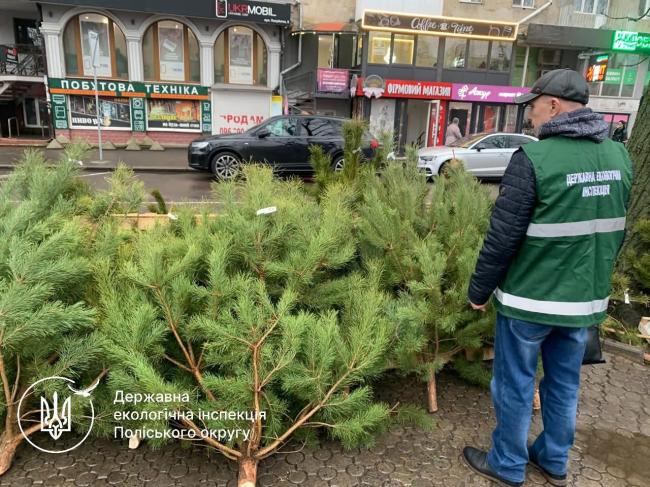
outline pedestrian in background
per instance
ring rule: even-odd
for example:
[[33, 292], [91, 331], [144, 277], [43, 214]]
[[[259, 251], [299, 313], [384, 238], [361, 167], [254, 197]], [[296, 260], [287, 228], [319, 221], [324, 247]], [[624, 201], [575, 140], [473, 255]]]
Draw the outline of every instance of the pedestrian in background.
[[451, 124], [449, 124], [446, 130], [445, 145], [448, 145], [462, 138], [463, 136], [459, 127], [459, 119], [456, 117], [454, 117]]
[[[467, 446], [463, 452], [464, 460], [478, 474], [505, 486], [523, 486], [527, 463], [539, 470], [550, 484], [558, 487], [567, 485], [568, 453], [574, 442], [580, 374], [589, 328], [602, 322], [606, 316], [614, 263], [623, 240], [629, 194], [632, 183], [632, 166], [625, 147], [608, 139], [609, 126], [600, 115], [587, 108], [589, 88], [584, 78], [574, 70], [562, 69], [548, 72], [535, 83], [530, 93], [517, 98], [516, 102], [530, 105], [530, 117], [540, 140], [525, 145], [514, 153], [504, 175], [487, 234], [469, 285], [468, 298], [473, 309], [485, 311], [490, 297], [494, 293], [497, 318], [491, 394], [497, 418], [489, 453]], [[544, 375], [539, 387], [544, 430], [531, 445], [527, 445], [538, 360], [541, 351]]]
[[622, 143], [627, 143], [627, 134], [626, 125], [624, 121], [619, 121], [614, 131], [612, 136], [612, 140]]

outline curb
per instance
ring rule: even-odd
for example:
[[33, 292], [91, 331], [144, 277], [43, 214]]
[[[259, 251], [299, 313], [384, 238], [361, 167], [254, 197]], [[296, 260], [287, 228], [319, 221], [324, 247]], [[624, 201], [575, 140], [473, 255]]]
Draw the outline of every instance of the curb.
[[[202, 172], [193, 169], [181, 167], [174, 167], [164, 166], [154, 167], [150, 166], [146, 167], [139, 167], [129, 166], [134, 172], [158, 172], [181, 173], [198, 173]], [[91, 163], [87, 163], [80, 167], [85, 171], [114, 171], [117, 167], [113, 165], [100, 165], [102, 164], [91, 165]], [[12, 170], [17, 166], [14, 164], [0, 164], [0, 169], [7, 169]], [[54, 165], [50, 165], [49, 167], [54, 167]], [[207, 170], [206, 174], [210, 174]]]
[[604, 351], [624, 357], [631, 360], [636, 363], [644, 364], [646, 363], [644, 358], [645, 354], [644, 350], [638, 347], [633, 346], [613, 340], [604, 337], [602, 341]]

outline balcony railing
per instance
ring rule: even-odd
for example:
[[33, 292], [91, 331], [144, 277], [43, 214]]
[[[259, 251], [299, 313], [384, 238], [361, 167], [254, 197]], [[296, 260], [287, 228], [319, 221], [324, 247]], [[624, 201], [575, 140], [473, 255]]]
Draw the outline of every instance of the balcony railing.
[[46, 66], [44, 53], [41, 47], [30, 45], [18, 45], [20, 44], [8, 45], [0, 45], [0, 75], [9, 75], [37, 77], [46, 74]]

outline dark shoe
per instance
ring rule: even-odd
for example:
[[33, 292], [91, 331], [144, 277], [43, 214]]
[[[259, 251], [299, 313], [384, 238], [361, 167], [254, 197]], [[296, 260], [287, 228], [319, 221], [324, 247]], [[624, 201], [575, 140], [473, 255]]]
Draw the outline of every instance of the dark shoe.
[[497, 475], [487, 461], [487, 453], [472, 447], [465, 447], [463, 450], [463, 457], [469, 468], [478, 474], [504, 487], [516, 487], [523, 486], [524, 482], [515, 482], [509, 481]]
[[568, 486], [567, 475], [556, 475], [549, 472], [539, 465], [536, 458], [529, 448], [529, 463], [541, 473], [548, 483], [556, 487], [563, 487]]

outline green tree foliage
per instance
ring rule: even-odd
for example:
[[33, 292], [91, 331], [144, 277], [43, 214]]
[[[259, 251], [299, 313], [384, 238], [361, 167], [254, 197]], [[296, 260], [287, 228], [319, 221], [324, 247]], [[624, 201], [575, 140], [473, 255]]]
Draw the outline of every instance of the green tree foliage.
[[[0, 376], [2, 384], [0, 415], [4, 425], [0, 440], [0, 475], [9, 468], [16, 450], [24, 438], [19, 429], [17, 411], [18, 402], [32, 384], [44, 377], [61, 376], [86, 384], [99, 369], [101, 348], [98, 337], [93, 334], [94, 312], [81, 302], [90, 280], [87, 240], [90, 231], [79, 218], [79, 199], [86, 195], [85, 187], [76, 179], [80, 149], [73, 145], [54, 168], [47, 168], [41, 152], [26, 151], [18, 167], [0, 187]], [[40, 427], [40, 404], [36, 401], [37, 395], [32, 393], [23, 402], [22, 425], [27, 436], [34, 434]], [[85, 400], [72, 403], [73, 425], [85, 411]], [[50, 397], [58, 389], [43, 382], [37, 391]]]
[[452, 361], [463, 377], [484, 385], [490, 374], [475, 364], [453, 358], [464, 349], [479, 349], [492, 333], [493, 313], [483, 315], [469, 309], [466, 292], [489, 220], [491, 205], [486, 190], [469, 174], [459, 167], [450, 167], [448, 177], [438, 178], [430, 191], [415, 163], [415, 152], [409, 151], [407, 161], [388, 164], [381, 177], [373, 180], [364, 188], [364, 202], [360, 208], [360, 247], [363, 260], [378, 260], [383, 262], [382, 280], [385, 289], [399, 296], [394, 318], [398, 324], [399, 342], [395, 349], [395, 362], [401, 371], [417, 373], [429, 383], [429, 410], [435, 410], [435, 373]]
[[[292, 437], [310, 440], [320, 428], [347, 447], [372, 444], [374, 434], [384, 428], [392, 417], [390, 407], [374, 400], [369, 381], [384, 372], [397, 332], [389, 313], [393, 305], [390, 295], [380, 289], [381, 265], [375, 262], [360, 268], [356, 261], [357, 246], [353, 231], [352, 192], [343, 184], [332, 184], [318, 202], [306, 195], [299, 181], [275, 181], [269, 168], [247, 166], [243, 181], [218, 183], [215, 188], [224, 210], [218, 219], [197, 221], [192, 214], [183, 214], [168, 228], [159, 227], [140, 234], [101, 266], [99, 273], [101, 330], [108, 342], [110, 364], [109, 383], [111, 392], [188, 394], [189, 400], [163, 404], [165, 410], [192, 413], [170, 425], [165, 421], [132, 422], [123, 426], [163, 431], [171, 426], [200, 434], [203, 429], [245, 431], [250, 435], [227, 439], [201, 434], [200, 439], [240, 465], [240, 485], [254, 485], [257, 462], [270, 455]], [[200, 411], [231, 411], [249, 415], [245, 418], [199, 418]], [[116, 405], [104, 404], [104, 412], [108, 417]], [[417, 416], [411, 407], [398, 418]], [[113, 425], [108, 422], [102, 426], [107, 433]]]

